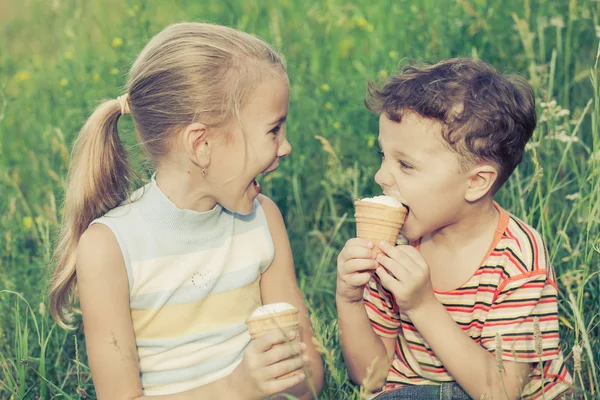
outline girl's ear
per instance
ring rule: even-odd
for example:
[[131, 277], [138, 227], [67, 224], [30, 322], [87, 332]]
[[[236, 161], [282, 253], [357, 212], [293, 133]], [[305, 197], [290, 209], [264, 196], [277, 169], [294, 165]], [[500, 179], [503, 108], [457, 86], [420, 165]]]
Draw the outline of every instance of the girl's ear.
[[489, 164], [482, 164], [474, 168], [469, 175], [469, 181], [464, 196], [465, 200], [469, 202], [473, 202], [477, 201], [489, 193], [498, 177], [498, 172], [497, 168]]
[[211, 154], [210, 147], [211, 149], [211, 144], [209, 132], [209, 128], [205, 125], [201, 123], [194, 123], [189, 125], [188, 125], [182, 133], [185, 150], [188, 156], [193, 163], [201, 168], [206, 169], [210, 164]]

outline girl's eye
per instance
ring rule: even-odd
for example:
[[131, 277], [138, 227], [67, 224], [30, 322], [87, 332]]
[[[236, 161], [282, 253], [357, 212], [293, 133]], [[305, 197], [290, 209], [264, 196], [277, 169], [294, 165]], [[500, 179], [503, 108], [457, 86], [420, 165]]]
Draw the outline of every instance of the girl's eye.
[[274, 128], [274, 129], [269, 132], [269, 134], [272, 134], [276, 136], [280, 131], [281, 130], [281, 126], [279, 125]]

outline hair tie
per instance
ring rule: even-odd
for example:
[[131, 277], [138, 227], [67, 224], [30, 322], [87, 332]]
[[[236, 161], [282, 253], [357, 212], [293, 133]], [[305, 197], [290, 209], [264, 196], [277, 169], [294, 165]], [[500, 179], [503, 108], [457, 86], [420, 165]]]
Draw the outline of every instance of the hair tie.
[[128, 93], [118, 97], [117, 100], [119, 102], [121, 114], [123, 115], [130, 114], [131, 112], [129, 105], [129, 97]]

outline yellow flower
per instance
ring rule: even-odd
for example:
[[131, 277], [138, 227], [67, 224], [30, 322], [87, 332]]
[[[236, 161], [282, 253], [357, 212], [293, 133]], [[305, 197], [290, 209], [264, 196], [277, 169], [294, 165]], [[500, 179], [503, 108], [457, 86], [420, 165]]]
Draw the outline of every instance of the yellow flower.
[[118, 48], [118, 47], [122, 46], [123, 42], [124, 41], [120, 38], [118, 37], [112, 40], [111, 45], [114, 48]]
[[332, 103], [328, 102], [326, 102], [325, 105], [325, 109], [330, 110], [334, 109], [333, 108], [333, 107]]
[[25, 71], [19, 71], [15, 76], [15, 78], [19, 81], [25, 81], [30, 79], [31, 78], [31, 74], [29, 72]]
[[98, 72], [93, 72], [92, 77], [92, 79], [94, 82], [98, 82], [100, 79], [100, 74], [99, 76]]
[[394, 50], [391, 50], [388, 54], [390, 58], [395, 59], [399, 58], [398, 57], [398, 53]]
[[357, 26], [361, 28], [367, 25], [367, 20], [363, 17], [362, 16], [354, 18], [357, 25]]
[[59, 83], [61, 87], [66, 87], [69, 83], [68, 79], [64, 78], [62, 78]]
[[68, 60], [73, 59], [73, 52], [69, 50], [64, 53], [64, 58]]
[[341, 126], [340, 122], [337, 122], [337, 121], [333, 123], [333, 127], [336, 129], [340, 129], [341, 127]]
[[368, 140], [367, 144], [369, 148], [372, 148], [374, 146], [375, 142], [375, 137], [372, 135], [371, 134], [368, 138]]
[[323, 83], [321, 86], [321, 89], [326, 92], [329, 92], [330, 91], [330, 87], [327, 83]]
[[110, 73], [113, 75], [117, 75], [119, 72], [120, 71], [116, 68], [111, 68]]
[[23, 218], [23, 227], [27, 230], [31, 229], [32, 225], [33, 225], [33, 221], [32, 217], [28, 216]]
[[388, 77], [388, 71], [384, 69], [383, 69], [378, 72], [378, 76], [383, 79]]
[[373, 32], [374, 30], [374, 26], [370, 23], [368, 23], [365, 29], [366, 29], [367, 32]]

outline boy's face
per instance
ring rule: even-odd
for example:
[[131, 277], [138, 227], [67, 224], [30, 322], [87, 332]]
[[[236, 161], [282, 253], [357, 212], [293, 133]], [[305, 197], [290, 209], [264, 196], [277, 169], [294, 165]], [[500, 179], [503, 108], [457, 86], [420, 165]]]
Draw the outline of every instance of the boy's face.
[[461, 172], [458, 155], [446, 146], [441, 135], [442, 126], [439, 122], [426, 119], [415, 113], [405, 113], [400, 123], [389, 120], [384, 112], [380, 117], [379, 143], [383, 154], [381, 166], [374, 179], [382, 188], [385, 194], [396, 198], [409, 207], [409, 212], [401, 233], [409, 240], [414, 240], [452, 224], [459, 219], [466, 203], [465, 192], [469, 184], [467, 173]]

